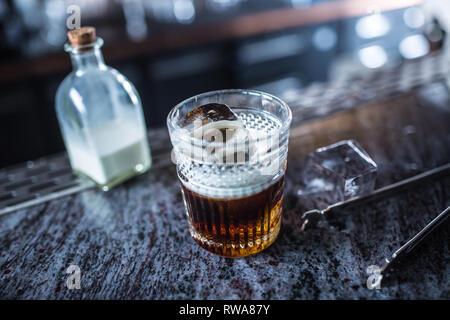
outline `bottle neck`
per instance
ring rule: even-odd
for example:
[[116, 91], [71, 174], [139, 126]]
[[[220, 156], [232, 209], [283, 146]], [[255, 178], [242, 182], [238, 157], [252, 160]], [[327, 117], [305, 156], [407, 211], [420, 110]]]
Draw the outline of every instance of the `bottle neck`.
[[81, 51], [71, 52], [71, 57], [72, 63], [74, 70], [78, 71], [79, 70], [83, 70], [89, 68], [104, 68], [105, 66], [102, 53], [99, 47], [94, 46], [91, 48], [87, 48], [87, 50]]

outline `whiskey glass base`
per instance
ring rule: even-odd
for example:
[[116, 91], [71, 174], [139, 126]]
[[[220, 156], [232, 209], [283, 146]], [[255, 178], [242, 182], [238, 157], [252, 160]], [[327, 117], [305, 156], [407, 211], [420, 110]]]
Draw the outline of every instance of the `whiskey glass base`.
[[221, 256], [231, 258], [235, 258], [244, 257], [250, 255], [255, 254], [262, 251], [270, 246], [274, 243], [278, 236], [280, 230], [281, 224], [281, 219], [278, 219], [278, 223], [266, 234], [262, 237], [252, 242], [242, 243], [237, 244], [233, 243], [228, 243], [216, 242], [212, 240], [208, 239], [200, 234], [190, 225], [190, 233], [192, 237], [198, 245], [207, 251]]

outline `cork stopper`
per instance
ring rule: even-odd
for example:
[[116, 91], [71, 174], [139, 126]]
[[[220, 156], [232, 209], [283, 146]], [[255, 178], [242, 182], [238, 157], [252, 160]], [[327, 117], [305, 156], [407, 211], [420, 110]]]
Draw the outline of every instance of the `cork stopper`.
[[96, 31], [94, 27], [92, 27], [86, 26], [79, 29], [75, 29], [68, 32], [67, 34], [70, 44], [75, 47], [77, 46], [81, 46], [88, 45], [96, 41]]

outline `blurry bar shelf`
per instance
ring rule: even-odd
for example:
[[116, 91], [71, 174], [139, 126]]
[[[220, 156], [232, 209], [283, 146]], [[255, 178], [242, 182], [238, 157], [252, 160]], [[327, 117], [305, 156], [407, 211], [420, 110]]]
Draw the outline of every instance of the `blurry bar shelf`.
[[[134, 42], [127, 40], [105, 46], [104, 55], [110, 61], [118, 60], [141, 55], [210, 43], [216, 41], [236, 39], [313, 24], [360, 16], [375, 12], [391, 11], [421, 4], [423, 0], [336, 0], [316, 4], [306, 7], [274, 9], [269, 11], [246, 15], [213, 24], [194, 25], [174, 30], [156, 33], [139, 42]], [[63, 52], [27, 60], [23, 59], [0, 65], [0, 83], [15, 81], [22, 78], [56, 73], [70, 69], [70, 62], [67, 56]]]
[[[294, 143], [296, 138], [302, 135], [304, 126], [298, 126], [302, 122], [330, 115], [338, 111], [355, 108], [360, 105], [409, 92], [416, 88], [435, 83], [441, 83], [450, 73], [450, 58], [438, 53], [414, 61], [406, 62], [399, 66], [367, 74], [363, 77], [354, 78], [339, 82], [319, 83], [311, 85], [302, 90], [290, 91], [280, 95], [291, 107], [293, 112], [293, 122], [291, 132], [291, 139]], [[6, 168], [0, 170], [0, 215], [8, 213], [70, 194], [76, 193], [95, 187], [92, 182], [80, 179], [71, 172], [69, 161], [64, 153], [51, 156]], [[166, 128], [149, 130], [149, 139], [152, 149], [153, 165], [150, 171], [159, 170], [172, 164], [170, 156], [170, 144]], [[449, 170], [448, 164], [441, 167], [444, 172]], [[431, 97], [438, 97], [437, 92], [431, 92]], [[431, 173], [436, 174], [432, 169]]]

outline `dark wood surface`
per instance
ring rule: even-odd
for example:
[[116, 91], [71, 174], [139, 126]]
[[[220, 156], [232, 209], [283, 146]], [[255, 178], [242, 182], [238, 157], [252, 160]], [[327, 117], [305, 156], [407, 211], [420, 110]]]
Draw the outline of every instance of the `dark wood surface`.
[[[430, 104], [422, 94], [431, 86], [436, 86], [442, 91], [448, 90], [438, 83], [434, 83], [415, 90], [411, 92], [397, 95], [387, 99], [370, 103], [354, 108], [318, 118], [293, 126], [291, 130], [291, 143], [290, 147], [293, 166], [301, 165], [299, 160], [317, 148], [348, 139], [354, 139], [367, 151], [378, 165], [378, 175], [377, 188], [383, 187], [448, 163], [450, 159], [450, 105], [437, 106]], [[297, 117], [301, 119], [301, 113], [296, 113]], [[444, 93], [448, 98], [448, 91]]]
[[[208, 253], [195, 244], [189, 235], [188, 226], [175, 169], [168, 159], [145, 174], [107, 193], [91, 190], [58, 199], [0, 217], [0, 298], [41, 299], [313, 299], [449, 299], [450, 267], [449, 239], [450, 231], [447, 224], [433, 236], [420, 252], [382, 283], [380, 291], [366, 288], [366, 267], [377, 264], [403, 244], [450, 204], [450, 176], [448, 170], [434, 177], [382, 197], [361, 201], [337, 211], [316, 225], [301, 233], [301, 216], [305, 207], [297, 197], [299, 164], [308, 144], [301, 137], [307, 137], [314, 142], [310, 146], [322, 145], [335, 139], [356, 138], [381, 165], [377, 185], [384, 185], [449, 161], [450, 133], [447, 110], [431, 104], [418, 89], [355, 109], [336, 113], [325, 118], [317, 118], [292, 128], [281, 233], [276, 242], [264, 252], [245, 258], [225, 259]], [[66, 269], [73, 263], [81, 268], [81, 290], [69, 290], [66, 286]], [[385, 131], [374, 131], [377, 125], [383, 127]], [[305, 129], [310, 135], [300, 135]]]

